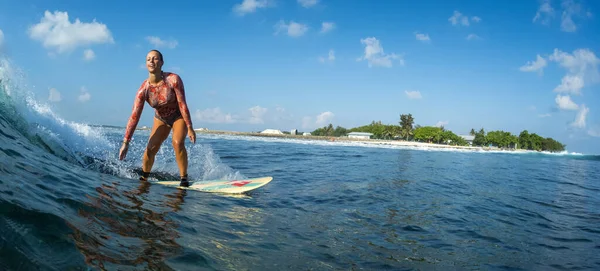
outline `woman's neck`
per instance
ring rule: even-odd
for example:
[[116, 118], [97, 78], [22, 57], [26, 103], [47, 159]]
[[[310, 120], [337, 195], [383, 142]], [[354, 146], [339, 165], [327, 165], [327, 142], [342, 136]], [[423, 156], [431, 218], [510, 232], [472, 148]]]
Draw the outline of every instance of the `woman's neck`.
[[149, 81], [151, 84], [155, 84], [158, 83], [163, 80], [163, 73], [164, 72], [160, 71], [156, 73], [150, 73], [149, 76]]

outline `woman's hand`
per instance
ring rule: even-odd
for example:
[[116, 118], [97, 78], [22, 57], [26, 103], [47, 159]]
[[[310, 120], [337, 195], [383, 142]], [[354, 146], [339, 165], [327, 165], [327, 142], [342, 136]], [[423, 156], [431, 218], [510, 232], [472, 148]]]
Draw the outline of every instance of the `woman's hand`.
[[192, 129], [194, 128], [188, 128], [188, 136], [191, 141], [191, 142], [195, 144], [196, 138], [196, 134], [194, 130]]
[[119, 159], [122, 160], [126, 157], [126, 156], [128, 149], [129, 143], [127, 142], [123, 142], [122, 145], [121, 150], [120, 148]]

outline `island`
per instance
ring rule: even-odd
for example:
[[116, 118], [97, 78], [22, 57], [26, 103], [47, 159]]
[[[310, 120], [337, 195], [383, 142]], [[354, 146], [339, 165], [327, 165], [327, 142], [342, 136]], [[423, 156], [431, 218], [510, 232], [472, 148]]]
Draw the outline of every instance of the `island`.
[[209, 130], [205, 128], [195, 130], [200, 133], [270, 137], [291, 138], [309, 140], [344, 141], [349, 142], [360, 142], [368, 144], [383, 144], [422, 147], [488, 150], [518, 151], [561, 152], [565, 151], [566, 145], [559, 142], [549, 137], [544, 137], [526, 130], [521, 131], [518, 136], [504, 130], [485, 131], [483, 127], [477, 131], [473, 127], [468, 135], [458, 135], [442, 126], [425, 126], [415, 125], [413, 114], [401, 114], [398, 124], [384, 124], [380, 121], [373, 121], [369, 124], [348, 129], [340, 126], [334, 127], [333, 123], [309, 132], [300, 132], [295, 129], [288, 132], [275, 129], [267, 129], [262, 131], [244, 132]]

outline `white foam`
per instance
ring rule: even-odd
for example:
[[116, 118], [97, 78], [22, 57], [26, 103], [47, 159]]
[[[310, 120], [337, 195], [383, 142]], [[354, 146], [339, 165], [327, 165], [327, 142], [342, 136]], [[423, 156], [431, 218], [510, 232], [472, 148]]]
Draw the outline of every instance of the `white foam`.
[[15, 125], [25, 127], [25, 132], [31, 135], [39, 135], [46, 144], [52, 147], [54, 151], [70, 153], [71, 158], [78, 159], [81, 163], [78, 153], [96, 157], [102, 156], [105, 151], [116, 147], [103, 133], [99, 127], [94, 127], [84, 124], [65, 120], [54, 112], [49, 104], [37, 100], [34, 94], [28, 88], [24, 74], [20, 70], [13, 67], [8, 59], [4, 57], [0, 57], [0, 79], [2, 82], [4, 93], [10, 98], [6, 102], [15, 108], [17, 116], [10, 118], [19, 122]]

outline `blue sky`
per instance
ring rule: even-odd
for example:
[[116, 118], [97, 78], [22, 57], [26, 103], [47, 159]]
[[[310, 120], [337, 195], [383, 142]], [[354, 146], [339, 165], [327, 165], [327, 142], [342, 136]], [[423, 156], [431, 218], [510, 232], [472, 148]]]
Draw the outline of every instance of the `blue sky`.
[[[148, 49], [160, 49], [165, 58], [164, 70], [179, 73], [184, 82], [195, 128], [258, 131], [268, 128], [307, 131], [332, 123], [349, 128], [380, 120], [385, 123], [398, 123], [400, 114], [411, 113], [419, 125], [443, 125], [457, 134], [467, 134], [471, 128], [491, 130], [501, 129], [517, 134], [524, 129], [567, 143], [569, 151], [600, 153], [600, 75], [598, 71], [600, 48], [600, 3], [596, 1], [486, 1], [418, 1], [264, 0], [175, 1], [85, 2], [39, 1], [1, 1], [0, 10], [0, 51], [26, 73], [26, 80], [40, 102], [51, 104], [53, 111], [68, 120], [85, 123], [125, 125], [130, 114], [135, 92], [148, 73], [142, 66]], [[153, 109], [146, 105], [140, 125], [151, 125]]]

